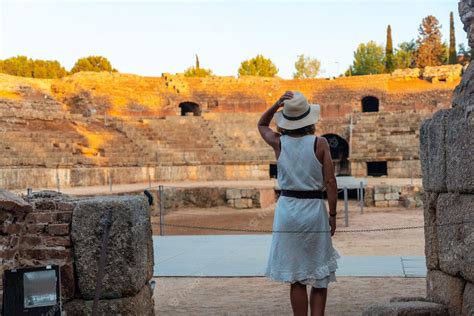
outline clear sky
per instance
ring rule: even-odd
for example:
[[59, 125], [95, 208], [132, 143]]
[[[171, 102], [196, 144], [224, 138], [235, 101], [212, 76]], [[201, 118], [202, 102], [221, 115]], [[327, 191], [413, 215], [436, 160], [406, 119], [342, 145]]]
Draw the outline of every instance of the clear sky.
[[202, 67], [211, 68], [216, 75], [236, 76], [239, 65], [244, 60], [261, 54], [272, 59], [279, 69], [279, 77], [291, 78], [297, 55], [302, 53], [320, 59], [324, 73], [320, 76], [330, 76], [344, 72], [352, 61], [353, 53], [359, 43], [372, 40], [385, 45], [387, 24], [391, 24], [394, 46], [401, 42], [416, 38], [421, 19], [430, 14], [436, 16], [442, 25], [443, 40], [449, 41], [449, 12], [454, 11], [457, 44], [467, 42], [458, 14], [456, 0], [405, 0], [393, 1], [375, 0], [371, 1], [343, 0], [283, 1], [233, 1], [229, 0], [211, 1], [107, 1], [24, 1], [0, 0], [0, 59], [22, 54], [32, 58], [58, 60], [69, 70], [78, 58], [90, 55], [104, 55], [121, 72], [152, 76], [159, 76], [164, 72], [177, 73], [194, 64], [195, 54], [199, 56]]

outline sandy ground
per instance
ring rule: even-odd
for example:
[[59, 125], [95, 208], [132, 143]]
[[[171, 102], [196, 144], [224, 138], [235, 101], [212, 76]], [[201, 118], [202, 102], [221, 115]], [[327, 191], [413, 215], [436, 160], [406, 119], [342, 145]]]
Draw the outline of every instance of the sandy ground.
[[[218, 278], [163, 277], [155, 279], [157, 283], [154, 294], [156, 314], [162, 315], [292, 315], [289, 297], [289, 285], [273, 282], [264, 277], [234, 278]], [[333, 238], [334, 245], [342, 255], [424, 255], [424, 242], [423, 229], [380, 232], [355, 233], [343, 232], [345, 230], [423, 225], [423, 209], [385, 208], [364, 208], [364, 214], [359, 214], [359, 208], [355, 201], [350, 201], [349, 227], [344, 226], [343, 208], [342, 201], [339, 201], [338, 230]], [[394, 296], [425, 296], [425, 278], [380, 278], [338, 277], [338, 282], [330, 284], [326, 311], [326, 315], [358, 315], [369, 305], [388, 301]], [[214, 227], [259, 230], [272, 230], [274, 206], [264, 209], [237, 210], [225, 207], [206, 209], [182, 209], [165, 214], [165, 223]], [[64, 193], [75, 195], [115, 194], [127, 192], [140, 191], [147, 188], [149, 184], [114, 185], [111, 192], [109, 186], [86, 187], [63, 189]], [[266, 181], [227, 181], [159, 183], [165, 185], [187, 187], [201, 186], [230, 187], [274, 187], [275, 180]], [[210, 229], [189, 229], [165, 227], [165, 235], [216, 234], [249, 234], [250, 232], [218, 231]], [[411, 179], [367, 178], [369, 185], [381, 183], [398, 184], [409, 184]], [[152, 217], [153, 233], [159, 234], [159, 217]], [[414, 179], [414, 184], [420, 184], [420, 179]], [[158, 182], [151, 185], [157, 186]]]
[[[352, 230], [423, 225], [423, 212], [421, 208], [412, 209], [396, 208], [364, 208], [364, 214], [360, 214], [356, 201], [350, 201], [349, 210], [349, 227], [344, 226], [344, 215], [342, 210], [338, 210], [337, 225], [337, 230], [333, 240], [334, 245], [342, 255], [424, 255], [424, 234], [423, 229], [415, 229], [394, 231], [354, 233], [344, 232], [344, 230]], [[256, 209], [240, 210], [224, 207], [219, 207], [207, 209], [182, 209], [171, 212], [165, 215], [164, 223], [171, 224], [204, 226], [208, 227], [231, 228], [257, 230], [272, 230], [274, 206], [264, 209]], [[217, 234], [251, 234], [255, 232], [222, 231], [207, 229], [196, 229], [169, 227], [164, 227], [165, 235]], [[154, 235], [158, 235], [160, 230], [159, 225], [159, 217], [152, 217]]]
[[[154, 294], [156, 315], [292, 315], [289, 298], [289, 284], [273, 282], [263, 277], [239, 278], [189, 278], [156, 278], [156, 286]], [[425, 278], [373, 278], [339, 277], [337, 282], [329, 285], [326, 315], [358, 315], [369, 305], [377, 303], [388, 302], [390, 298], [397, 296], [425, 296]]]

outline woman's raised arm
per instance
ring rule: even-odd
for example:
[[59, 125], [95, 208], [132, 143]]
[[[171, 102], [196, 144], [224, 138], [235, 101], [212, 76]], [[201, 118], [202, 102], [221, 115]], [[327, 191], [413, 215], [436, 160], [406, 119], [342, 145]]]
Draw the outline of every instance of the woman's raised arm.
[[278, 110], [279, 108], [283, 106], [283, 101], [291, 99], [293, 97], [293, 93], [291, 91], [287, 91], [282, 97], [266, 111], [262, 115], [258, 123], [258, 129], [261, 135], [265, 142], [271, 146], [276, 150], [279, 150], [279, 134], [272, 130], [269, 126], [274, 115]]

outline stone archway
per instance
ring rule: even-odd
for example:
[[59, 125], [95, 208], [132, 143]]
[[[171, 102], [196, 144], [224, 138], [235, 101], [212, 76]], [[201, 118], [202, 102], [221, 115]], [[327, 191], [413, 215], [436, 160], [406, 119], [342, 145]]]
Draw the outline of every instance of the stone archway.
[[377, 97], [373, 96], [367, 96], [363, 98], [362, 98], [361, 102], [362, 106], [362, 112], [379, 112], [379, 100]]
[[330, 147], [331, 155], [334, 165], [336, 175], [350, 175], [350, 166], [348, 158], [349, 154], [349, 145], [346, 140], [338, 135], [334, 134], [326, 134], [321, 136], [326, 138]]
[[191, 112], [193, 116], [200, 116], [201, 114], [201, 110], [200, 105], [194, 102], [183, 102], [179, 104], [179, 106], [181, 109], [181, 116], [184, 116], [191, 115]]

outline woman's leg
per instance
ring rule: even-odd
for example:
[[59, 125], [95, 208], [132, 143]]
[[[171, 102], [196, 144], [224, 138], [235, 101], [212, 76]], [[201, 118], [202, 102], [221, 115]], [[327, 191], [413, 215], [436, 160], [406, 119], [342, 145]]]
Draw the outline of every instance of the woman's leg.
[[311, 289], [310, 296], [310, 300], [311, 316], [322, 316], [324, 315], [327, 296], [327, 288], [316, 288], [312, 287]]
[[290, 294], [291, 303], [294, 315], [297, 316], [307, 315], [308, 307], [308, 298], [307, 294], [306, 285], [297, 282], [292, 284], [291, 283]]

